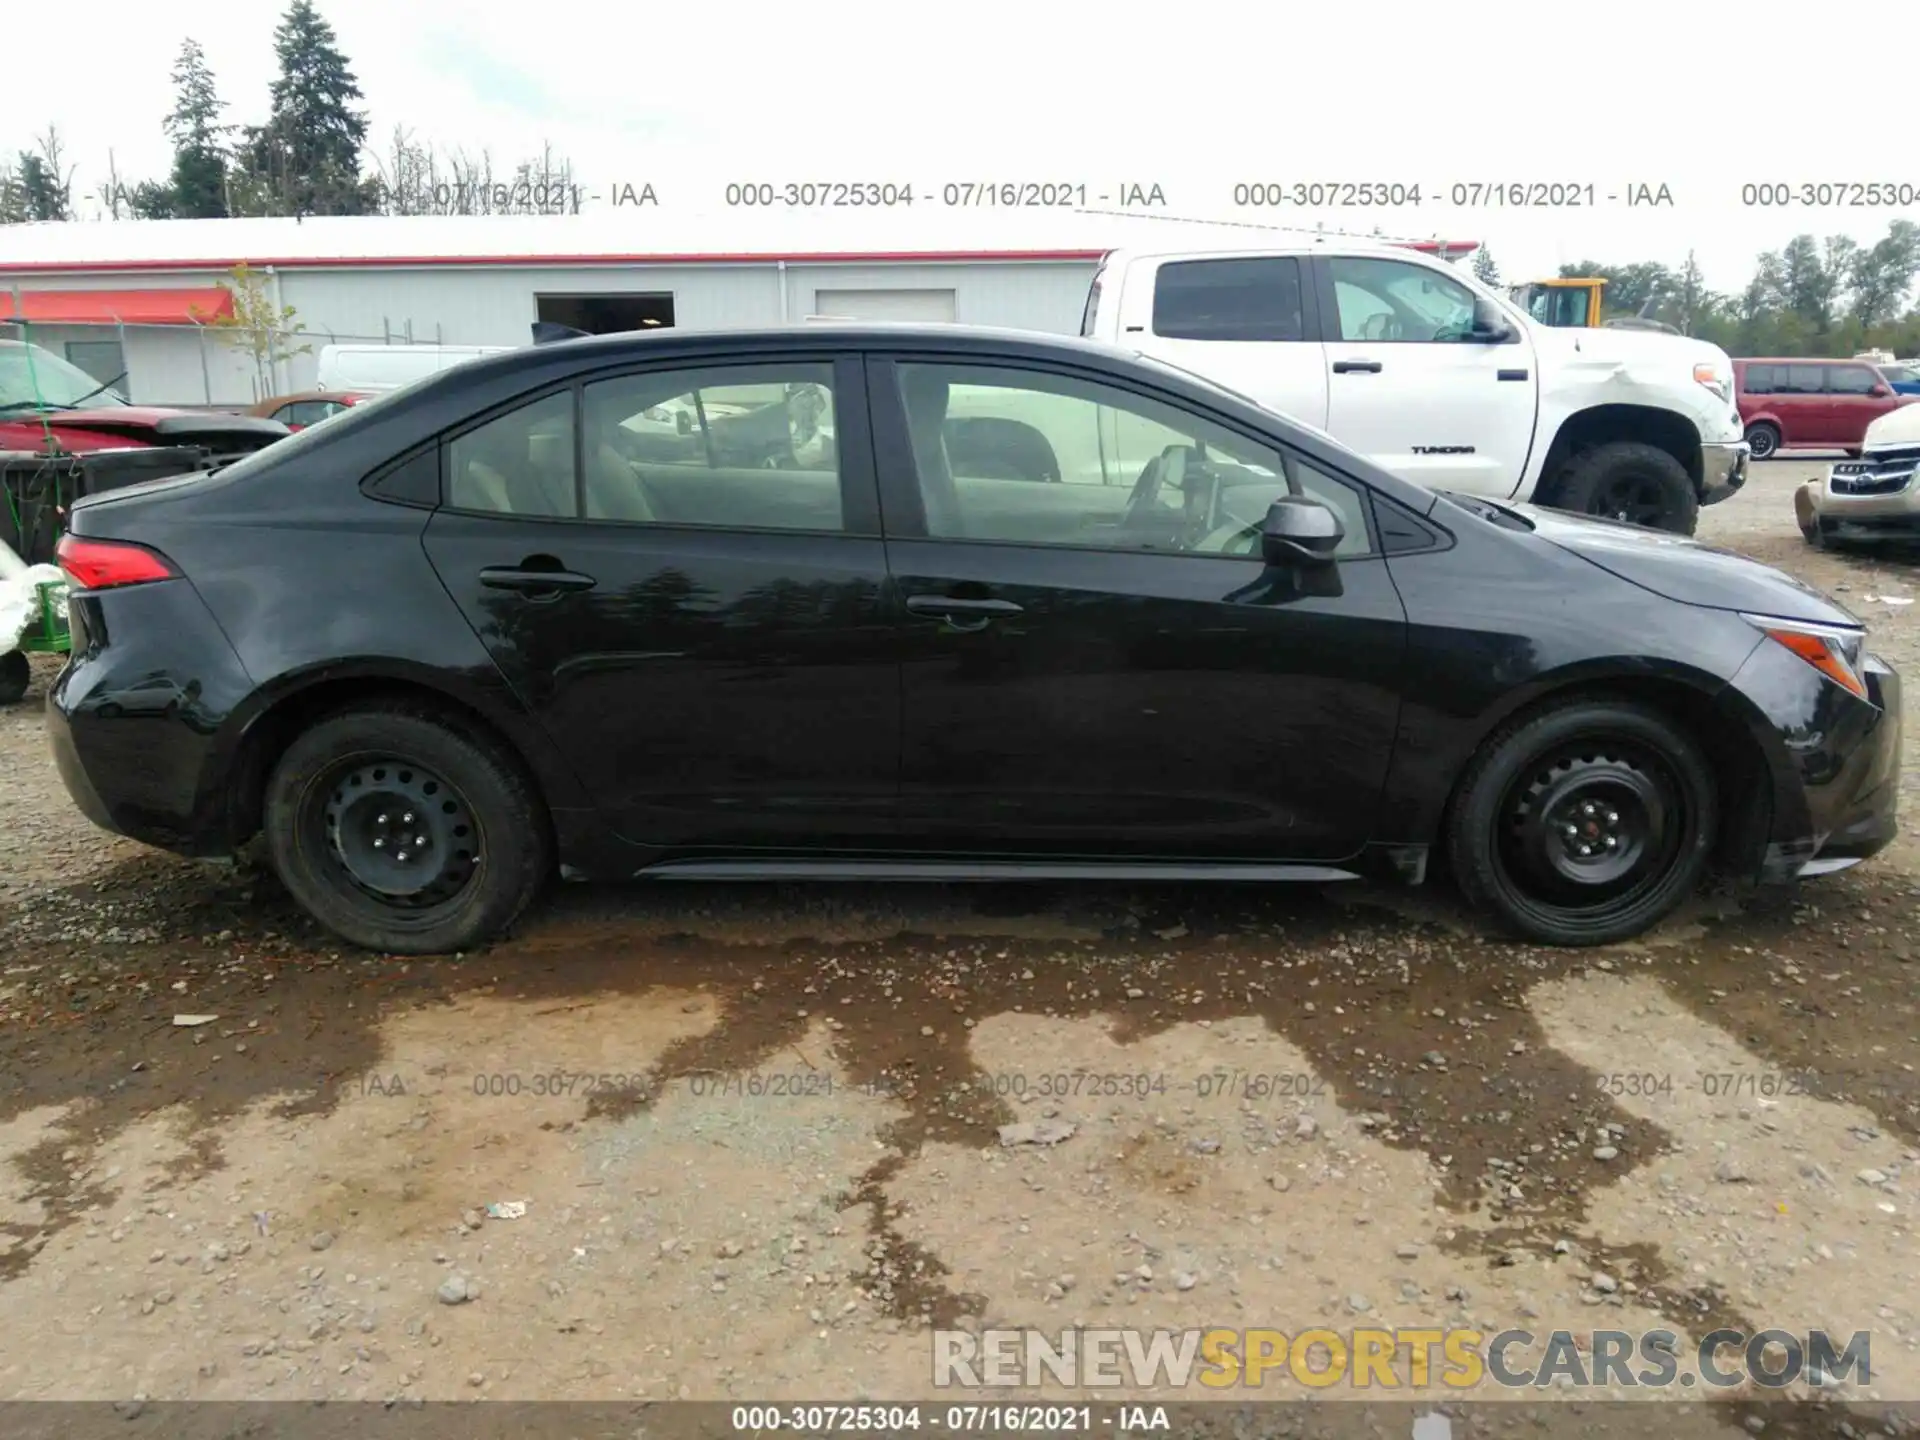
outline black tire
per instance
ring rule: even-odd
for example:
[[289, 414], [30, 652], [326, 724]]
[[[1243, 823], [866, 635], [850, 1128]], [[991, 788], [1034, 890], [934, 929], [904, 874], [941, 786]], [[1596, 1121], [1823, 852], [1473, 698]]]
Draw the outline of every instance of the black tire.
[[24, 697], [31, 682], [31, 665], [25, 652], [16, 650], [0, 654], [0, 704], [15, 704]]
[[1778, 452], [1781, 441], [1781, 434], [1778, 427], [1769, 422], [1757, 422], [1747, 428], [1744, 437], [1749, 445], [1751, 458], [1756, 461], [1770, 458]]
[[1575, 456], [1561, 472], [1550, 503], [1557, 508], [1602, 518], [1621, 519], [1648, 528], [1691, 536], [1697, 525], [1699, 497], [1685, 467], [1670, 454], [1650, 444], [1622, 440], [1601, 445]]
[[1719, 812], [1714, 776], [1699, 747], [1683, 730], [1657, 711], [1625, 701], [1579, 699], [1518, 719], [1497, 731], [1474, 757], [1462, 779], [1447, 823], [1447, 858], [1457, 884], [1470, 902], [1522, 938], [1559, 946], [1588, 946], [1620, 942], [1640, 934], [1669, 914], [1695, 890], [1709, 863]]
[[322, 720], [293, 740], [267, 782], [263, 826], [271, 863], [292, 896], [321, 924], [351, 944], [385, 954], [434, 954], [473, 948], [498, 936], [522, 914], [548, 878], [551, 861], [548, 816], [531, 780], [497, 743], [425, 707], [397, 702], [343, 711]]

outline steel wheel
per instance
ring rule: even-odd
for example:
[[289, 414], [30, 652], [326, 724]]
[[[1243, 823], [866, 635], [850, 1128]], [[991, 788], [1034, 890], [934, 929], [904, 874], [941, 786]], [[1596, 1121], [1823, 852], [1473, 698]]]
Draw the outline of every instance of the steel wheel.
[[325, 784], [326, 801], [321, 813], [327, 855], [348, 882], [369, 897], [396, 908], [419, 911], [452, 902], [472, 883], [480, 861], [481, 833], [465, 798], [435, 772], [401, 757], [359, 758], [338, 766]]
[[1656, 753], [1630, 742], [1603, 739], [1558, 747], [1525, 769], [1503, 796], [1493, 857], [1501, 878], [1522, 900], [1564, 922], [1597, 921], [1632, 908], [1668, 877], [1683, 847], [1687, 830], [1683, 788], [1669, 765]]

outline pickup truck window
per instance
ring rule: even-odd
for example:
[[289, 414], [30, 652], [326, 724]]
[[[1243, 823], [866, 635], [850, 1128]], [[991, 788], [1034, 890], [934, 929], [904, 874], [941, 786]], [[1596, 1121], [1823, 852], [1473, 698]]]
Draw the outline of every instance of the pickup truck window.
[[1160, 265], [1155, 281], [1152, 322], [1153, 333], [1163, 338], [1245, 342], [1295, 342], [1305, 340], [1299, 261], [1289, 257], [1244, 258], [1171, 262]]
[[1426, 267], [1393, 260], [1355, 257], [1331, 257], [1325, 262], [1335, 290], [1340, 340], [1395, 343], [1467, 343], [1471, 334], [1475, 298], [1469, 289]]

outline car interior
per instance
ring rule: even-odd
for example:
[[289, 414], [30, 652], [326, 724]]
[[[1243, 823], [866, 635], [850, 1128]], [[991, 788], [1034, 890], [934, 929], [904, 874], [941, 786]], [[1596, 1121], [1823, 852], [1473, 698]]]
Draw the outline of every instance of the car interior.
[[[1164, 422], [1069, 394], [955, 383], [941, 367], [902, 365], [901, 392], [930, 531], [935, 537], [1243, 555], [1258, 553], [1260, 526], [1273, 499], [1305, 491], [1335, 506], [1348, 533], [1340, 554], [1363, 553], [1368, 546], [1364, 512], [1355, 492], [1275, 453], [1205, 439], [1173, 430]], [[499, 514], [758, 529], [839, 530], [843, 519], [830, 387], [811, 381], [678, 389], [682, 376], [626, 378], [588, 387], [582, 409], [581, 484], [574, 483], [574, 416], [570, 393], [547, 396], [458, 437], [448, 445], [449, 504], [459, 509]], [[1011, 408], [1053, 425], [1056, 439], [1078, 451], [1072, 468], [1040, 425], [993, 411]], [[949, 414], [956, 393], [965, 393], [969, 414]]]

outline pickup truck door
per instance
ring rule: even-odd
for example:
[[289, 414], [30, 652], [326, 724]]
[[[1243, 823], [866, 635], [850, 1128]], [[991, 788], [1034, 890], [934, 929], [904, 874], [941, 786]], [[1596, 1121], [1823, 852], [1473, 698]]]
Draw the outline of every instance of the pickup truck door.
[[1469, 338], [1475, 293], [1433, 266], [1373, 256], [1316, 256], [1310, 261], [1318, 297], [1328, 375], [1328, 432], [1373, 461], [1417, 484], [1498, 498], [1517, 492], [1531, 452], [1537, 418], [1539, 378], [1533, 344], [1523, 330], [1507, 343], [1489, 344]]
[[1305, 260], [1293, 256], [1225, 255], [1201, 258], [1147, 257], [1131, 263], [1120, 281], [1118, 343], [1207, 378], [1316, 429], [1327, 427], [1328, 377], [1323, 346], [1319, 343], [1318, 306]]

